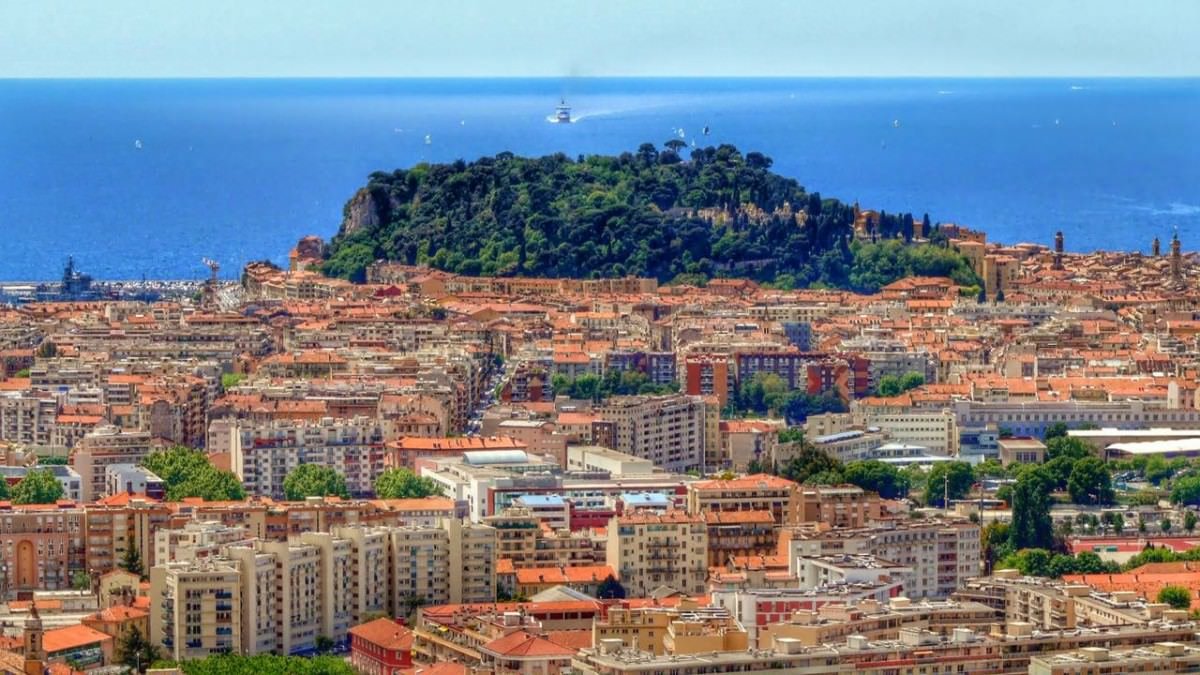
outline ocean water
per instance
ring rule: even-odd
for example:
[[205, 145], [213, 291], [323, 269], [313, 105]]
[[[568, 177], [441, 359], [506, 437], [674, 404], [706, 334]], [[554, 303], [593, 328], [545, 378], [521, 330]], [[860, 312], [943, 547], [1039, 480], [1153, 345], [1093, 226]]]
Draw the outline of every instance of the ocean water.
[[[231, 278], [247, 260], [268, 258], [281, 263], [299, 236], [335, 234], [345, 201], [370, 173], [429, 161], [468, 160], [506, 150], [521, 154], [618, 152], [679, 137], [702, 144], [729, 143], [773, 157], [775, 169], [823, 195], [985, 229], [993, 240], [1050, 242], [1060, 228], [1070, 250], [1148, 249], [1154, 235], [1166, 241], [1177, 228], [1186, 249], [1200, 248], [1200, 80], [738, 79], [620, 79], [512, 80], [300, 80], [0, 81], [0, 280], [56, 279], [68, 254], [98, 279], [199, 278], [206, 274], [201, 258], [216, 258]], [[561, 96], [573, 107], [578, 122], [560, 126], [546, 121]]]

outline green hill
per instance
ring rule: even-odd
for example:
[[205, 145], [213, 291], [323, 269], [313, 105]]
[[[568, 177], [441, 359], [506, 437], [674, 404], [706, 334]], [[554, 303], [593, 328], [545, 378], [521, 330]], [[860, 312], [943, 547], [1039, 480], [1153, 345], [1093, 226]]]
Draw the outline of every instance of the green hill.
[[[696, 149], [684, 160], [682, 142], [672, 141], [663, 150], [645, 143], [634, 153], [573, 159], [561, 154], [529, 159], [505, 153], [468, 163], [422, 164], [390, 173], [376, 172], [346, 205], [341, 229], [331, 243], [324, 271], [330, 275], [362, 281], [366, 266], [378, 258], [430, 266], [460, 274], [590, 278], [632, 275], [699, 282], [715, 276], [746, 277], [790, 288], [819, 284], [868, 291], [907, 274], [949, 275], [967, 286], [977, 282], [962, 258], [950, 250], [932, 246], [906, 247], [892, 240], [873, 244], [852, 243], [854, 207], [807, 191], [797, 181], [770, 172], [771, 159], [755, 151], [744, 155], [730, 145]], [[912, 237], [913, 216], [881, 214], [876, 232], [883, 240]]]

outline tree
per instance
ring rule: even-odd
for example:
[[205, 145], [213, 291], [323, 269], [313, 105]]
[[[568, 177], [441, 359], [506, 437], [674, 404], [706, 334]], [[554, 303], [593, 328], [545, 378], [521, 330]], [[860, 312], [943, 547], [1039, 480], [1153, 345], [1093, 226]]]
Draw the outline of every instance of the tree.
[[1188, 588], [1174, 585], [1168, 585], [1159, 590], [1156, 598], [1157, 602], [1167, 604], [1176, 609], [1190, 609], [1192, 602], [1192, 593]]
[[1084, 505], [1095, 505], [1110, 504], [1115, 502], [1115, 493], [1112, 487], [1110, 473], [1102, 460], [1094, 457], [1088, 457], [1076, 461], [1072, 470], [1067, 487], [1073, 503]]
[[1044, 433], [1044, 441], [1048, 442], [1053, 439], [1067, 436], [1068, 432], [1068, 426], [1063, 422], [1054, 422], [1047, 427]]
[[246, 493], [244, 487], [233, 472], [218, 470], [211, 468], [183, 482], [169, 488], [166, 495], [168, 501], [178, 501], [188, 498], [198, 498], [208, 501], [240, 501], [246, 499]]
[[52, 504], [63, 497], [64, 491], [62, 486], [49, 469], [32, 470], [11, 490], [11, 501], [15, 504]]
[[1160, 522], [1160, 528], [1163, 533], [1166, 534], [1170, 532], [1172, 527], [1172, 523], [1170, 519], [1165, 516]]
[[53, 342], [49, 340], [44, 340], [38, 347], [35, 354], [38, 359], [56, 358], [58, 352], [57, 345]]
[[1183, 505], [1200, 505], [1200, 475], [1194, 475], [1181, 478], [1175, 481], [1171, 494], [1171, 500], [1175, 503]]
[[385, 471], [377, 478], [374, 484], [374, 490], [377, 497], [384, 499], [401, 499], [422, 498], [442, 494], [441, 490], [437, 483], [428, 477], [419, 477], [411, 470], [404, 468], [393, 468]]
[[925, 379], [923, 374], [915, 372], [909, 372], [900, 377], [899, 384], [902, 392], [911, 390], [924, 385]]
[[610, 573], [598, 587], [596, 597], [601, 600], [614, 599], [624, 599], [626, 596], [626, 590]]
[[996, 562], [1004, 558], [1011, 553], [1013, 549], [1009, 546], [1010, 532], [1010, 524], [997, 521], [993, 521], [981, 529], [981, 552], [989, 573], [993, 568]]
[[355, 671], [343, 658], [333, 655], [309, 657], [262, 654], [251, 656], [225, 654], [199, 659], [189, 660], [176, 665], [186, 675], [229, 675], [247, 673], [258, 675], [355, 675]]
[[221, 385], [223, 390], [227, 391], [236, 388], [241, 383], [243, 376], [238, 373], [224, 373], [221, 377]]
[[925, 491], [925, 500], [928, 505], [933, 506], [946, 507], [944, 499], [947, 495], [950, 500], [964, 499], [974, 482], [974, 471], [968, 462], [953, 461], [951, 462], [940, 462], [934, 465], [929, 473]]
[[1193, 532], [1197, 524], [1198, 518], [1194, 511], [1189, 510], [1185, 512], [1183, 524], [1184, 529], [1190, 534]]
[[136, 626], [130, 626], [122, 635], [117, 645], [116, 652], [116, 658], [119, 663], [140, 673], [145, 671], [153, 664], [161, 659], [161, 653], [158, 647], [144, 637]]
[[132, 541], [127, 544], [122, 561], [119, 566], [127, 572], [143, 577], [145, 572], [140, 553], [139, 547]]
[[1118, 512], [1109, 511], [1104, 513], [1102, 517], [1103, 522], [1118, 535], [1122, 534], [1124, 529], [1124, 518], [1122, 514]]
[[821, 450], [806, 442], [802, 442], [800, 451], [785, 464], [780, 473], [784, 477], [799, 483], [804, 483], [810, 476], [829, 471], [840, 471], [840, 462]]
[[1050, 480], [1040, 469], [1022, 473], [1013, 488], [1012, 503], [1012, 519], [1009, 544], [1012, 550], [1019, 550], [1025, 548], [1037, 548], [1050, 549], [1053, 544], [1053, 523], [1050, 513]]
[[314, 496], [337, 496], [348, 499], [349, 494], [344, 477], [331, 468], [315, 464], [301, 464], [284, 478], [284, 491], [287, 499], [295, 501]]
[[1073, 460], [1079, 460], [1093, 455], [1092, 448], [1085, 442], [1078, 438], [1066, 436], [1057, 436], [1049, 439], [1046, 443], [1046, 457], [1047, 461], [1061, 457], [1067, 457]]
[[330, 652], [336, 644], [332, 638], [324, 635], [318, 635], [314, 641], [314, 647], [317, 654], [326, 654]]
[[0, 478], [0, 501], [6, 501], [10, 499], [11, 494], [9, 486], [6, 480]]
[[844, 482], [854, 484], [868, 491], [875, 492], [885, 499], [894, 499], [907, 496], [909, 485], [907, 476], [893, 466], [877, 460], [851, 462], [845, 465], [840, 474]]
[[92, 587], [92, 581], [91, 577], [88, 573], [81, 571], [77, 571], [72, 574], [71, 586], [73, 590], [90, 590]]

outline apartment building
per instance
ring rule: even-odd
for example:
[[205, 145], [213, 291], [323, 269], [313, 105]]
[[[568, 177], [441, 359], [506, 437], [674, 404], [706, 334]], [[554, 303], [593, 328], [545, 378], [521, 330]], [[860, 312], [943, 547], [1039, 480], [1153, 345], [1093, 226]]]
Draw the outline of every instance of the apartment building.
[[1193, 408], [1175, 408], [1134, 400], [1111, 402], [1070, 401], [1036, 402], [985, 402], [964, 400], [953, 402], [953, 412], [961, 426], [979, 427], [990, 425], [1008, 428], [1015, 436], [1043, 437], [1048, 426], [1061, 422], [1068, 426], [1091, 425], [1109, 429], [1140, 429], [1162, 427], [1181, 429], [1200, 429], [1200, 410]]
[[150, 642], [162, 647], [169, 658], [179, 661], [238, 651], [242, 643], [242, 625], [239, 619], [243, 609], [241, 576], [237, 567], [227, 561], [204, 560], [199, 561], [170, 563], [152, 568], [150, 573], [151, 599]]
[[14, 505], [8, 502], [0, 502], [0, 561], [0, 586], [11, 591], [45, 589], [54, 590], [71, 588], [71, 572], [82, 568], [85, 551], [83, 510], [76, 507], [62, 509], [57, 505]]
[[302, 464], [313, 464], [332, 468], [345, 477], [348, 489], [352, 495], [365, 496], [373, 494], [373, 481], [384, 469], [385, 449], [385, 430], [381, 420], [362, 416], [348, 419], [326, 417], [315, 422], [279, 419], [263, 422], [241, 419], [218, 419], [209, 424], [210, 452], [229, 452], [231, 469], [243, 483], [248, 493], [282, 498], [284, 494], [283, 484], [287, 474]]
[[796, 574], [800, 558], [847, 554], [867, 554], [912, 569], [911, 580], [905, 584], [905, 593], [912, 598], [947, 598], [969, 579], [979, 575], [981, 570], [980, 529], [978, 525], [965, 521], [928, 520], [924, 521], [896, 521], [888, 527], [879, 522], [876, 527], [855, 529], [830, 529], [824, 526], [810, 529], [795, 529], [781, 533], [781, 552], [787, 550], [790, 570]]
[[865, 528], [872, 522], [881, 518], [883, 514], [883, 505], [878, 495], [867, 492], [855, 485], [822, 486], [818, 485], [801, 485], [799, 489], [799, 512], [798, 521], [806, 523], [825, 523], [835, 528]]
[[111, 425], [105, 425], [86, 435], [80, 440], [71, 456], [71, 464], [82, 478], [82, 499], [86, 502], [94, 501], [108, 494], [106, 469], [109, 465], [120, 464], [139, 464], [152, 450], [152, 437], [149, 432], [123, 430]]
[[689, 513], [697, 515], [707, 512], [752, 511], [769, 512], [777, 525], [798, 523], [799, 509], [799, 486], [793, 481], [767, 474], [757, 474], [726, 480], [708, 480], [691, 482], [687, 486], [687, 509]]
[[171, 562], [185, 562], [196, 561], [218, 557], [226, 546], [248, 540], [252, 537], [244, 526], [227, 526], [217, 521], [200, 521], [187, 521], [182, 527], [173, 529], [161, 528], [153, 532], [154, 554], [151, 564], [165, 564]]
[[682, 472], [703, 466], [706, 443], [705, 404], [700, 398], [683, 395], [663, 396], [627, 396], [613, 397], [595, 407], [594, 412], [599, 419], [611, 423], [614, 449], [639, 457], [651, 460], [656, 465], [671, 471]]
[[861, 414], [854, 415], [854, 421], [858, 426], [877, 429], [890, 437], [891, 442], [918, 446], [928, 449], [931, 453], [944, 456], [957, 456], [960, 442], [959, 426], [963, 419], [950, 410], [940, 411], [888, 408], [884, 409], [870, 408], [860, 408]]
[[746, 650], [749, 645], [747, 630], [722, 606], [702, 606], [686, 598], [674, 607], [632, 607], [617, 605], [610, 608], [605, 616], [597, 618], [592, 627], [592, 644], [620, 644], [625, 648], [643, 651], [655, 655], [681, 655]]
[[131, 464], [110, 464], [105, 467], [105, 493], [111, 495], [122, 493], [140, 494], [152, 499], [165, 499], [165, 482], [154, 473], [143, 467]]
[[617, 574], [629, 597], [649, 597], [657, 588], [667, 587], [686, 594], [698, 595], [705, 591], [708, 557], [708, 539], [706, 523], [702, 517], [679, 511], [669, 511], [662, 514], [638, 512], [614, 517], [608, 525], [606, 560]]

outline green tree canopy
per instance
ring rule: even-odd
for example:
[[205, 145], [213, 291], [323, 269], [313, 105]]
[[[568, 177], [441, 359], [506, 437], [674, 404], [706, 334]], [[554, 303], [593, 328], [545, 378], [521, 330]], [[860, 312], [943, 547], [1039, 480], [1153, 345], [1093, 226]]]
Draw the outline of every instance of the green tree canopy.
[[850, 462], [843, 467], [841, 475], [844, 482], [854, 484], [866, 490], [878, 493], [882, 497], [886, 499], [895, 499], [907, 496], [909, 485], [908, 477], [899, 470], [893, 466], [876, 460]]
[[420, 498], [442, 494], [439, 485], [428, 477], [417, 476], [413, 471], [405, 468], [391, 468], [379, 475], [374, 484], [374, 490], [377, 497], [385, 499]]
[[956, 500], [963, 499], [969, 492], [975, 480], [973, 468], [968, 462], [954, 461], [950, 462], [940, 462], [934, 465], [927, 477], [925, 502], [931, 506], [945, 507], [944, 499], [947, 495], [950, 500]]
[[1111, 476], [1103, 461], [1094, 457], [1088, 457], [1075, 462], [1069, 479], [1067, 487], [1073, 503], [1084, 505], [1102, 505], [1115, 503], [1115, 493], [1112, 486]]
[[1176, 609], [1181, 609], [1185, 610], [1190, 609], [1192, 601], [1192, 592], [1187, 588], [1182, 586], [1168, 585], [1160, 589], [1156, 598], [1157, 602], [1161, 603], [1165, 603]]
[[608, 575], [598, 588], [596, 597], [601, 600], [614, 599], [622, 599], [626, 597], [626, 590], [612, 575]]
[[1048, 426], [1044, 434], [1044, 441], [1048, 442], [1053, 439], [1067, 436], [1069, 429], [1065, 422], [1054, 422]]
[[245, 499], [246, 495], [244, 487], [232, 472], [215, 469], [202, 451], [182, 446], [174, 446], [165, 450], [152, 452], [141, 464], [162, 479], [166, 486], [166, 498], [170, 501], [179, 501], [186, 498], [199, 498], [208, 501], [235, 501]]
[[1011, 507], [1012, 515], [1009, 545], [1011, 550], [1030, 548], [1050, 549], [1053, 544], [1053, 525], [1050, 513], [1050, 499], [1051, 479], [1041, 470], [1025, 471], [1013, 486]]
[[840, 462], [823, 451], [806, 442], [802, 442], [800, 451], [784, 464], [780, 472], [781, 476], [799, 483], [805, 483], [811, 476], [825, 472], [840, 472], [841, 466]]
[[[240, 675], [250, 673], [257, 675], [355, 675], [355, 670], [341, 657], [329, 655], [312, 657], [284, 656], [265, 654], [249, 656], [227, 654], [181, 662], [178, 666], [185, 675]], [[167, 665], [160, 661], [156, 666]]]
[[1177, 504], [1190, 505], [1200, 505], [1200, 475], [1185, 476], [1175, 481], [1171, 494], [1171, 500]]
[[855, 212], [853, 206], [806, 191], [799, 183], [770, 171], [772, 160], [758, 152], [743, 153], [731, 145], [693, 149], [685, 162], [676, 151], [644, 144], [636, 152], [572, 159], [563, 154], [540, 157], [519, 157], [507, 152], [468, 163], [422, 164], [390, 172], [375, 172], [346, 206], [342, 228], [330, 244], [324, 273], [361, 282], [367, 266], [377, 258], [426, 265], [461, 274], [591, 278], [633, 275], [700, 283], [718, 273], [801, 287], [817, 283], [871, 292], [905, 275], [948, 276], [965, 286], [980, 283], [963, 255], [947, 247], [904, 244], [912, 229], [912, 214], [879, 214], [874, 231], [885, 240], [870, 244], [851, 242]]
[[348, 498], [349, 494], [344, 477], [331, 468], [313, 464], [301, 464], [284, 478], [284, 492], [288, 500], [302, 500], [308, 497], [317, 496], [336, 496]]
[[116, 658], [117, 662], [139, 673], [144, 673], [153, 664], [162, 659], [160, 649], [146, 638], [136, 626], [130, 626], [120, 637], [116, 649]]
[[1082, 459], [1093, 455], [1091, 446], [1080, 439], [1066, 436], [1060, 436], [1049, 439], [1046, 443], [1046, 459], [1051, 460], [1060, 457], [1068, 457], [1074, 460]]
[[11, 489], [11, 501], [15, 504], [52, 504], [63, 497], [64, 491], [61, 484], [49, 469], [29, 471], [25, 477]]

